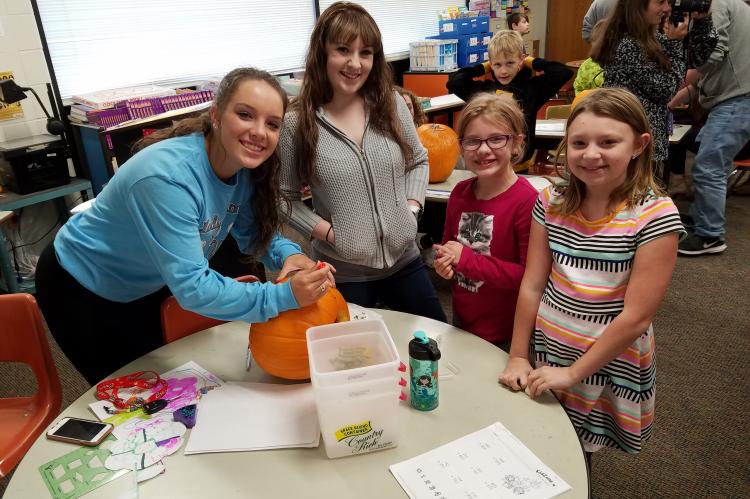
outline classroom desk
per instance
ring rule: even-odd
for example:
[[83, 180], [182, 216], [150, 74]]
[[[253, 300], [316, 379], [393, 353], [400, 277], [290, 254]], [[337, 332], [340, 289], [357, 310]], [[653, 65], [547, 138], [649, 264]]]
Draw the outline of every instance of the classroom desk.
[[[49, 200], [55, 201], [61, 219], [66, 220], [69, 216], [67, 207], [63, 198], [70, 194], [80, 193], [82, 197], [93, 198], [92, 184], [89, 180], [78, 178], [71, 178], [70, 183], [63, 185], [27, 194], [18, 194], [10, 191], [6, 191], [0, 194], [0, 210], [10, 211], [19, 209]], [[10, 293], [15, 293], [21, 291], [15, 278], [15, 272], [10, 262], [11, 258], [5, 244], [0, 244], [0, 269], [6, 282], [7, 288]], [[33, 293], [35, 289], [31, 286], [26, 288], [22, 291]]]
[[[446, 203], [450, 194], [455, 186], [462, 181], [474, 177], [474, 173], [468, 170], [454, 170], [448, 178], [444, 182], [438, 183], [431, 183], [427, 185], [425, 200], [433, 202]], [[540, 191], [550, 183], [541, 176], [531, 175], [519, 174], [519, 176], [524, 177], [528, 180]]]
[[[166, 473], [139, 485], [139, 498], [191, 497], [236, 498], [244, 497], [279, 498], [307, 497], [344, 498], [398, 498], [406, 495], [391, 474], [387, 466], [415, 456], [499, 421], [518, 437], [535, 454], [573, 488], [560, 498], [583, 498], [589, 495], [588, 477], [583, 452], [570, 420], [554, 397], [548, 393], [536, 400], [531, 400], [523, 393], [514, 393], [498, 384], [497, 378], [507, 361], [507, 354], [477, 337], [446, 324], [421, 317], [378, 309], [388, 326], [403, 361], [408, 360], [408, 341], [413, 331], [421, 329], [434, 336], [441, 335], [441, 371], [456, 370], [456, 375], [440, 381], [440, 406], [432, 412], [417, 412], [405, 402], [401, 402], [401, 438], [398, 447], [368, 454], [331, 460], [326, 457], [323, 445], [313, 449], [296, 448], [265, 451], [207, 454], [184, 456], [181, 450], [165, 459]], [[225, 380], [279, 382], [256, 367], [245, 372], [245, 357], [248, 327], [246, 323], [233, 322], [207, 330], [166, 345], [120, 369], [118, 375], [146, 369], [164, 372], [192, 359]], [[7, 488], [7, 496], [16, 499], [50, 497], [38, 470], [39, 466], [74, 449], [72, 445], [48, 440], [42, 435], [33, 445], [16, 470]], [[92, 388], [62, 412], [62, 416], [92, 417], [86, 405], [95, 400]], [[127, 475], [92, 492], [89, 497], [114, 497], [114, 488], [130, 486], [133, 478]]]
[[[435, 122], [435, 117], [445, 115], [452, 117], [453, 113], [460, 112], [463, 108], [466, 102], [454, 94], [453, 94], [430, 98], [430, 107], [422, 109], [424, 112], [429, 122]], [[453, 120], [449, 118], [449, 126], [453, 127]]]
[[[551, 141], [556, 146], [547, 149], [554, 149], [564, 136], [566, 119], [540, 119], [536, 121], [535, 133], [537, 141]], [[678, 144], [690, 130], [693, 126], [686, 124], [674, 124], [672, 133], [669, 138], [670, 144]]]
[[[9, 254], [4, 248], [0, 248], [0, 271], [6, 284], [6, 288], [9, 292], [13, 292], [14, 289], [17, 290], [17, 284], [15, 280], [15, 275], [13, 272], [13, 265]], [[5, 246], [4, 242], [2, 239], [2, 227], [13, 218], [13, 211], [0, 211], [0, 245]]]

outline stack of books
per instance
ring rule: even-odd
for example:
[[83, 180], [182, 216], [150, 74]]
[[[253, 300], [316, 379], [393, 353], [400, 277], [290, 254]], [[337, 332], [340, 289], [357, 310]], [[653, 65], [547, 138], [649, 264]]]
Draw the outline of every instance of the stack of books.
[[172, 88], [154, 85], [141, 85], [143, 86], [128, 87], [116, 89], [98, 91], [86, 94], [73, 95], [72, 99], [75, 103], [84, 105], [92, 108], [101, 110], [115, 107], [118, 103], [130, 100], [162, 97], [176, 94], [176, 91]]
[[77, 104], [75, 103], [70, 106], [70, 112], [68, 116], [69, 121], [75, 123], [82, 124], [86, 124], [89, 122], [88, 113], [99, 111], [87, 105], [81, 104]]

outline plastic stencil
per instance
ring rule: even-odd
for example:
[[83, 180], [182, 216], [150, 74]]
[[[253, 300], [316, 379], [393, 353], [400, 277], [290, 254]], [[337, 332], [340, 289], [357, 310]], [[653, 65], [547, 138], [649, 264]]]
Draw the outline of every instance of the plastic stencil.
[[106, 468], [104, 464], [111, 453], [110, 447], [115, 442], [114, 438], [110, 437], [97, 447], [80, 447], [73, 451], [49, 462], [39, 467], [39, 471], [53, 498], [58, 499], [70, 499], [77, 498], [129, 472], [129, 470], [112, 471]]

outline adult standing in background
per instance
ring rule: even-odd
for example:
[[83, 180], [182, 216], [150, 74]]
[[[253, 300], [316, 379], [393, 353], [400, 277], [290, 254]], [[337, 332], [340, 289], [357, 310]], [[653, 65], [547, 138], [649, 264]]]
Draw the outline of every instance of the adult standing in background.
[[[291, 226], [312, 241], [312, 255], [333, 264], [337, 270], [337, 286], [347, 301], [369, 308], [382, 301], [391, 309], [417, 314], [442, 321], [446, 319], [415, 242], [418, 215], [423, 205], [428, 175], [427, 155], [419, 140], [410, 114], [403, 100], [394, 89], [390, 69], [385, 59], [380, 32], [374, 20], [363, 7], [351, 2], [335, 2], [321, 14], [311, 35], [301, 93], [285, 118], [280, 147], [282, 158], [281, 184], [283, 192], [291, 199], [291, 206], [283, 206]], [[309, 184], [312, 195], [312, 210], [301, 201], [301, 188]]]
[[714, 25], [718, 33], [718, 42], [705, 63], [697, 67], [703, 77], [699, 82], [699, 102], [709, 113], [707, 120], [696, 139], [700, 143], [692, 172], [694, 199], [690, 211], [694, 224], [694, 233], [679, 244], [678, 254], [689, 256], [721, 253], [726, 250], [725, 235], [725, 211], [727, 179], [732, 169], [732, 160], [750, 140], [750, 7], [741, 0], [713, 0], [711, 10]]
[[[262, 322], [284, 311], [313, 303], [325, 294], [331, 276], [326, 268], [315, 270], [315, 263], [301, 253], [300, 247], [279, 235], [280, 218], [277, 207], [279, 195], [277, 146], [287, 101], [286, 94], [272, 74], [252, 68], [241, 68], [232, 71], [221, 80], [210, 110], [197, 117], [180, 120], [168, 129], [158, 131], [141, 140], [142, 149], [125, 163], [89, 209], [69, 219], [40, 257], [36, 274], [37, 298], [51, 332], [68, 358], [89, 383], [96, 383], [117, 369], [163, 344], [160, 317], [161, 302], [172, 293], [183, 308], [217, 319]], [[209, 269], [208, 261], [230, 231], [243, 253], [258, 255], [264, 264], [285, 274], [303, 268], [284, 284], [238, 282]]]
[[[667, 159], [670, 130], [670, 113], [667, 105], [679, 89], [686, 73], [686, 58], [683, 40], [688, 34], [690, 21], [687, 13], [676, 27], [669, 20], [671, 8], [667, 0], [625, 0], [619, 1], [604, 23], [601, 34], [595, 37], [590, 57], [604, 69], [604, 87], [622, 87], [634, 93], [643, 105], [651, 125], [654, 148], [654, 160], [661, 163]], [[690, 33], [688, 51], [692, 52], [694, 64], [701, 64], [716, 44], [716, 33], [709, 17], [695, 18]], [[661, 164], [656, 170], [661, 171]]]
[[597, 23], [606, 19], [614, 7], [618, 0], [594, 0], [590, 6], [582, 21], [582, 39], [588, 43], [591, 43], [591, 36]]

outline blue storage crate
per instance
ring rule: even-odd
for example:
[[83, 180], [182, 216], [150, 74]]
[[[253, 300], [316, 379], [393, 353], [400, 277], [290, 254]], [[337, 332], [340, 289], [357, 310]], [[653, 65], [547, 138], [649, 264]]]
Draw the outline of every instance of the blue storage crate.
[[460, 19], [450, 19], [446, 20], [439, 20], [439, 38], [455, 38], [459, 33], [459, 23]]
[[479, 36], [478, 34], [480, 43], [478, 44], [481, 46], [489, 46], [490, 41], [493, 35], [492, 33], [488, 32], [485, 33], [480, 33]]
[[471, 49], [464, 52], [459, 52], [458, 57], [458, 66], [462, 68], [478, 64], [482, 62], [486, 62], [486, 59], [483, 59], [483, 54], [487, 54], [487, 51], [485, 47], [479, 47]]
[[[485, 44], [483, 34], [474, 34], [470, 35], [462, 35], [451, 37], [457, 40], [458, 43], [457, 48], [459, 55], [468, 51], [484, 45], [489, 42], [489, 36]], [[430, 36], [426, 39], [447, 39], [443, 36], [437, 35], [439, 36]]]
[[458, 23], [458, 34], [463, 35], [487, 32], [489, 31], [489, 16], [476, 16], [478, 17], [473, 17], [458, 19], [464, 22]]

